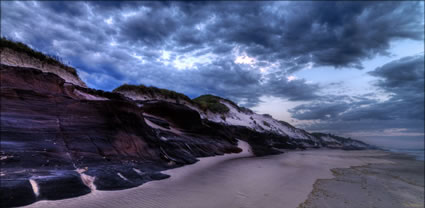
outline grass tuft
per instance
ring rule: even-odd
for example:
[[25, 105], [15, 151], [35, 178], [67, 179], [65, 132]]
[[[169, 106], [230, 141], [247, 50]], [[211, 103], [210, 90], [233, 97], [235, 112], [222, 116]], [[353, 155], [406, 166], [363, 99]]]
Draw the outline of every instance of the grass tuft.
[[[214, 113], [225, 113], [229, 112], [230, 109], [225, 105], [220, 102], [220, 100], [224, 100], [224, 99], [219, 97], [207, 94], [208, 95], [203, 95], [198, 97], [192, 100], [200, 106], [202, 110], [207, 111], [205, 110], [209, 110]], [[234, 103], [230, 101], [232, 103], [235, 105]]]
[[184, 100], [192, 104], [192, 100], [184, 94], [169, 90], [155, 87], [152, 86], [148, 87], [144, 85], [134, 85], [124, 84], [113, 90], [113, 92], [126, 91], [131, 91], [152, 96], [153, 97], [157, 95], [161, 95], [165, 98], [179, 100]]
[[60, 58], [58, 57], [50, 56], [37, 51], [31, 48], [25, 44], [21, 42], [16, 42], [8, 39], [4, 37], [0, 37], [0, 49], [7, 48], [8, 48], [17, 52], [23, 53], [31, 57], [39, 60], [42, 62], [59, 66], [70, 73], [78, 77], [77, 71], [73, 68], [64, 64], [59, 60]]

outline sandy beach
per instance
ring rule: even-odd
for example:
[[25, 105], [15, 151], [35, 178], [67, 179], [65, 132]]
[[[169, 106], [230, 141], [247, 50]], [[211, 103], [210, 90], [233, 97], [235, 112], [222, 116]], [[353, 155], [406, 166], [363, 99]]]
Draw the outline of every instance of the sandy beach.
[[393, 162], [392, 164], [384, 163], [374, 163], [364, 166], [358, 166], [347, 169], [332, 169], [335, 178], [331, 179], [320, 179], [315, 182], [313, 191], [309, 195], [308, 199], [298, 208], [325, 208], [336, 207], [355, 208], [359, 207], [394, 208], [424, 208], [424, 161], [413, 160], [413, 157], [402, 154], [391, 154], [384, 156], [379, 156]]
[[239, 208], [251, 208], [265, 207], [269, 208], [338, 207], [380, 207], [384, 208], [415, 207], [424, 207], [423, 202], [424, 187], [423, 176], [423, 163], [416, 161], [409, 157], [377, 150], [357, 151], [330, 150], [326, 149], [288, 152], [280, 155], [261, 157], [253, 157], [246, 144], [240, 143], [244, 150], [241, 154], [232, 154], [207, 158], [203, 158], [196, 164], [166, 171], [163, 173], [170, 174], [171, 178], [159, 181], [153, 181], [136, 188], [118, 191], [96, 191], [81, 197], [55, 201], [40, 201], [27, 207], [95, 208], [108, 207], [120, 207], [125, 208], [136, 207], [159, 208], [169, 207], [178, 208], [214, 208], [218, 207]]

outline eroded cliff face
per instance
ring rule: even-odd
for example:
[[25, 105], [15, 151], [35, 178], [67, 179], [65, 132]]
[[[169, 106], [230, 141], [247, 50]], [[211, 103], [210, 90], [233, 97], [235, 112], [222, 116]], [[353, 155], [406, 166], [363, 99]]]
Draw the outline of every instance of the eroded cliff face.
[[161, 95], [150, 96], [133, 93], [116, 93], [86, 88], [84, 83], [73, 78], [62, 70], [44, 66], [37, 62], [21, 61], [11, 52], [6, 52], [13, 55], [2, 55], [0, 72], [1, 94], [0, 199], [2, 207], [19, 206], [45, 199], [52, 200], [78, 196], [90, 193], [93, 189], [106, 190], [116, 190], [138, 186], [148, 181], [168, 178], [160, 171], [197, 162], [197, 158], [232, 153], [237, 153], [242, 150], [236, 146], [238, 139], [248, 142], [253, 153], [258, 156], [282, 153], [283, 149], [321, 148], [319, 147], [357, 149], [370, 148], [366, 144], [343, 138], [320, 134], [312, 134], [266, 115], [255, 114], [223, 99], [219, 101], [229, 109], [228, 113], [221, 114], [203, 110], [188, 99], [178, 100], [162, 99]]
[[[62, 78], [52, 73], [47, 73], [34, 69], [1, 65], [1, 180], [0, 199], [3, 207], [23, 205], [43, 199], [58, 199], [77, 196], [88, 193], [94, 188], [102, 190], [114, 190], [138, 186], [148, 181], [167, 178], [159, 171], [197, 162], [196, 158], [240, 151], [236, 139], [224, 135], [208, 134], [213, 130], [204, 125], [196, 112], [186, 107], [165, 103], [148, 109], [152, 114], [145, 113], [144, 109], [120, 94], [104, 92], [85, 88], [65, 82]], [[158, 107], [176, 114], [164, 115], [153, 109]], [[182, 119], [180, 115], [193, 115], [188, 119]], [[163, 128], [153, 123], [162, 123], [168, 127]], [[192, 126], [200, 127], [195, 130]]]
[[18, 52], [14, 50], [7, 48], [0, 48], [0, 55], [1, 63], [5, 65], [14, 66], [18, 66], [22, 67], [38, 69], [44, 72], [50, 72], [55, 74], [59, 76], [67, 82], [83, 87], [87, 87], [85, 83], [76, 75], [66, 70], [64, 67], [57, 64], [52, 64], [39, 60], [24, 53]]
[[[171, 119], [166, 115], [172, 115], [177, 113], [172, 110], [167, 110], [164, 104], [169, 105], [183, 106], [200, 115], [196, 118], [185, 113], [174, 118], [184, 118], [195, 121], [201, 119], [204, 125], [214, 126], [215, 134], [220, 133], [235, 138], [240, 138], [247, 141], [252, 147], [253, 151], [256, 155], [264, 155], [276, 153], [283, 149], [326, 148], [353, 150], [360, 149], [375, 148], [360, 141], [328, 134], [316, 133], [310, 133], [302, 129], [297, 128], [286, 122], [277, 120], [271, 116], [258, 114], [248, 109], [243, 108], [228, 100], [213, 96], [216, 100], [227, 108], [228, 112], [213, 112], [207, 109], [202, 109], [201, 106], [179, 93], [173, 96], [167, 96], [167, 90], [162, 94], [161, 89], [143, 86], [125, 85], [114, 90], [114, 92], [121, 94], [144, 108], [148, 112], [169, 121]], [[197, 125], [191, 124], [194, 129]]]

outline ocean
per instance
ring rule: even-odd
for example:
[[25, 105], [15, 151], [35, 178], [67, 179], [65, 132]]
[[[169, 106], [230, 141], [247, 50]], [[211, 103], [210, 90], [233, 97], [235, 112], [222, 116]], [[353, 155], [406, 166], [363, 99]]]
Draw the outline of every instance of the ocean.
[[424, 151], [425, 147], [424, 143], [425, 139], [423, 136], [377, 136], [373, 137], [369, 137], [359, 139], [365, 142], [376, 146], [392, 152], [401, 153], [407, 154], [413, 156], [418, 160], [424, 161]]
[[392, 148], [393, 149], [388, 149], [389, 151], [398, 153], [402, 153], [413, 156], [418, 160], [424, 161], [425, 156], [425, 152], [424, 149], [401, 149], [403, 148], [398, 149]]

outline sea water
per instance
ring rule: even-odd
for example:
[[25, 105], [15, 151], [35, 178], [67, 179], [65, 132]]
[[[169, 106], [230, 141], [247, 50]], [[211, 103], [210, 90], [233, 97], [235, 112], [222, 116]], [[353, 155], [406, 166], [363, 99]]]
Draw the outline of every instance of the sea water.
[[389, 151], [398, 153], [402, 153], [413, 156], [418, 160], [424, 161], [424, 148], [425, 150], [424, 142], [425, 138], [422, 136], [374, 136], [376, 137], [371, 137], [360, 139], [363, 141]]
[[419, 149], [403, 149], [401, 148], [397, 149], [393, 148], [388, 150], [398, 153], [402, 153], [413, 156], [418, 160], [424, 161], [425, 153], [425, 152], [423, 148]]

